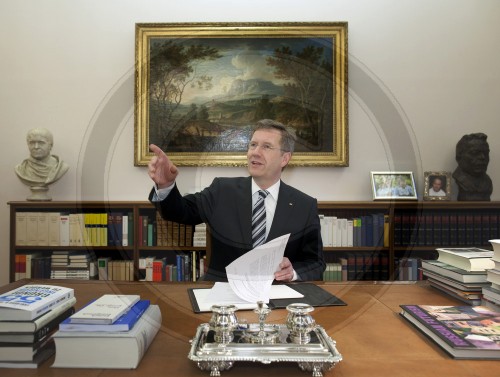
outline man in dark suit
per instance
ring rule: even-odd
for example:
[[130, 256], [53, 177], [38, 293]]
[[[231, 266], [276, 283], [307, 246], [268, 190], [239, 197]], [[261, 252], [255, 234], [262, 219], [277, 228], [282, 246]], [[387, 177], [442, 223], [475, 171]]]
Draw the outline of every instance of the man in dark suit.
[[206, 223], [210, 229], [211, 241], [211, 249], [210, 262], [205, 280], [223, 281], [227, 279], [225, 269], [228, 264], [256, 246], [252, 242], [252, 210], [259, 197], [259, 190], [266, 190], [267, 195], [264, 200], [266, 217], [265, 239], [269, 240], [290, 233], [283, 259], [275, 276], [275, 280], [287, 282], [297, 280], [321, 280], [325, 266], [319, 219], [317, 211], [317, 200], [282, 182], [281, 173], [290, 160], [294, 147], [295, 138], [282, 124], [271, 120], [263, 120], [258, 122], [252, 136], [247, 153], [248, 169], [251, 177], [231, 178], [216, 178], [210, 186], [195, 194], [181, 195], [175, 183], [178, 172], [177, 168], [160, 148], [155, 145], [149, 147], [155, 155], [149, 163], [148, 173], [155, 185], [150, 194], [149, 199], [165, 219], [181, 223], [192, 224]]

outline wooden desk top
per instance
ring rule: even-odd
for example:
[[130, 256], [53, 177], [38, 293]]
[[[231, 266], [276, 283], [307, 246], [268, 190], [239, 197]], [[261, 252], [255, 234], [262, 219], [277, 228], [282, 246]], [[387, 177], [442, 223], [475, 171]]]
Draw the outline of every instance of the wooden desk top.
[[[401, 304], [460, 305], [460, 302], [442, 294], [423, 283], [415, 284], [394, 283], [352, 282], [348, 284], [336, 283], [319, 283], [322, 287], [346, 302], [348, 306], [334, 307], [318, 307], [312, 313], [313, 317], [337, 343], [337, 348], [343, 357], [342, 361], [324, 375], [341, 377], [348, 376], [362, 377], [417, 376], [496, 377], [500, 376], [500, 361], [454, 360], [398, 315]], [[1, 376], [103, 377], [122, 376], [209, 376], [209, 372], [200, 370], [187, 356], [190, 348], [189, 340], [193, 338], [198, 325], [210, 321], [210, 313], [194, 314], [187, 293], [187, 288], [202, 287], [208, 283], [152, 283], [134, 282], [72, 281], [50, 280], [51, 284], [74, 287], [78, 309], [91, 299], [106, 293], [137, 294], [160, 306], [164, 324], [136, 370], [65, 369], [51, 368], [53, 357], [37, 369], [0, 369]], [[230, 370], [221, 372], [221, 376], [310, 376], [311, 373], [301, 371], [296, 363], [265, 364], [246, 362], [236, 362]], [[282, 309], [273, 311], [268, 318], [268, 322], [285, 323], [287, 311]], [[44, 281], [22, 281], [0, 287], [0, 293], [28, 283], [48, 283]], [[257, 322], [255, 314], [251, 311], [238, 311], [237, 318]]]

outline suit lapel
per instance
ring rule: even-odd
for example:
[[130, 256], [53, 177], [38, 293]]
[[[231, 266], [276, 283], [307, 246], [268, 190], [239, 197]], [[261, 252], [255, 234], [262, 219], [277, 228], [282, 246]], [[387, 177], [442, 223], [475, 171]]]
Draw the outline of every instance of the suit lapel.
[[241, 184], [238, 184], [237, 188], [240, 199], [240, 203], [235, 203], [238, 210], [238, 217], [241, 221], [243, 242], [247, 244], [252, 245], [252, 240], [251, 235], [252, 231], [251, 227], [252, 227], [251, 221], [252, 213], [252, 206], [251, 183], [251, 177], [248, 177], [248, 179], [241, 181]]
[[293, 216], [293, 212], [295, 207], [294, 198], [291, 191], [289, 190], [287, 185], [282, 181], [280, 185], [279, 195], [273, 220], [269, 234], [266, 240], [267, 241], [271, 240], [275, 238], [284, 234], [284, 227], [289, 219]]

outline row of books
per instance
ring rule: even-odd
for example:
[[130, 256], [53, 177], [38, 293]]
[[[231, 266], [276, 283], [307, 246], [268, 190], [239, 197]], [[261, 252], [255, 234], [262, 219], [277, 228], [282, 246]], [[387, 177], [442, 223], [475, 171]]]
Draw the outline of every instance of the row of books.
[[335, 216], [319, 215], [323, 242], [324, 247], [377, 247], [388, 246], [389, 242], [389, 217], [383, 213], [376, 213], [352, 218], [343, 218]]
[[54, 355], [55, 351], [54, 334], [58, 329], [59, 323], [74, 313], [74, 306], [76, 302], [73, 289], [57, 286], [32, 284], [34, 285], [26, 285], [0, 295], [0, 368], [36, 368], [42, 363]]
[[143, 246], [163, 246], [174, 247], [193, 246], [193, 226], [166, 220], [163, 219], [157, 211], [155, 214], [139, 216], [139, 221], [141, 225], [138, 230], [139, 232], [139, 244]]
[[489, 245], [488, 240], [493, 239], [500, 238], [499, 218], [497, 213], [493, 213], [473, 214], [465, 212], [457, 212], [437, 211], [432, 213], [422, 214], [398, 212], [394, 214], [394, 246], [401, 246], [411, 245], [424, 246], [482, 246]]
[[128, 246], [133, 244], [134, 227], [132, 214], [116, 212], [106, 213], [72, 213], [50, 212], [24, 212], [18, 211], [16, 215], [16, 229], [15, 240], [16, 246]]
[[76, 251], [54, 251], [49, 254], [40, 252], [30, 252], [15, 255], [15, 280], [28, 279], [81, 279], [85, 280], [96, 279], [98, 273], [96, 261], [92, 259], [88, 253]]
[[[132, 213], [111, 212], [107, 213], [71, 213], [49, 212], [16, 212], [16, 246], [132, 246], [134, 242], [134, 218]], [[193, 226], [165, 220], [155, 211], [155, 214], [145, 215], [140, 215], [138, 231], [139, 244], [143, 246], [193, 246]], [[206, 245], [206, 239], [202, 246]]]
[[203, 277], [206, 270], [206, 257], [203, 252], [195, 251], [189, 252], [178, 252], [174, 263], [169, 263], [166, 257], [161, 258], [153, 257], [145, 257], [139, 259], [139, 275], [146, 281], [160, 282], [161, 281], [177, 282], [184, 281], [196, 281]]
[[[332, 262], [327, 264], [323, 277], [323, 281], [344, 281], [367, 280], [389, 280], [389, 259], [387, 253], [375, 252], [359, 252], [357, 253], [350, 253], [343, 257], [339, 258], [337, 262]], [[395, 260], [395, 272], [396, 280], [407, 281], [411, 281], [422, 280], [422, 275], [419, 269], [421, 261], [419, 258], [399, 258]]]
[[98, 279], [101, 280], [129, 281], [135, 281], [134, 266], [134, 262], [131, 260], [113, 260], [109, 257], [101, 257], [97, 259], [98, 273]]

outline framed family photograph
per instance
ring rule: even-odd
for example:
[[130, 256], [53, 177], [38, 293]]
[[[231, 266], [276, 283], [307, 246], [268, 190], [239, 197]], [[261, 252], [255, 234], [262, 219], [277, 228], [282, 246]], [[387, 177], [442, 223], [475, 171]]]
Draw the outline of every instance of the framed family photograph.
[[428, 171], [424, 173], [424, 193], [423, 200], [451, 200], [451, 172], [444, 171], [434, 172]]
[[291, 128], [295, 133], [297, 140], [290, 166], [348, 166], [347, 61], [347, 22], [290, 23], [136, 23], [134, 158], [135, 166], [147, 165], [152, 156], [148, 145], [156, 144], [169, 155], [170, 159], [179, 166], [246, 166], [246, 153], [253, 125], [260, 119], [274, 119]]
[[413, 173], [408, 171], [392, 171], [388, 172], [371, 172], [371, 181], [373, 196], [373, 200], [406, 200], [417, 199], [416, 191]]

